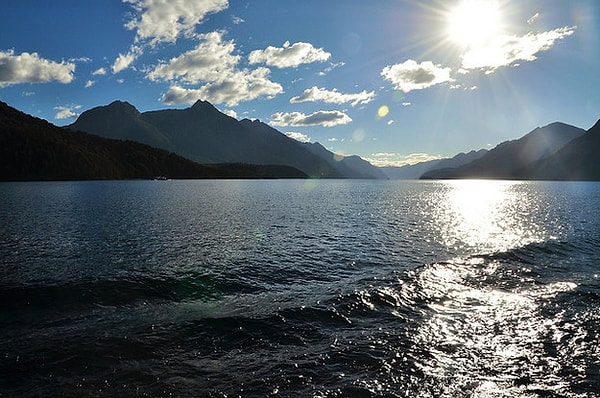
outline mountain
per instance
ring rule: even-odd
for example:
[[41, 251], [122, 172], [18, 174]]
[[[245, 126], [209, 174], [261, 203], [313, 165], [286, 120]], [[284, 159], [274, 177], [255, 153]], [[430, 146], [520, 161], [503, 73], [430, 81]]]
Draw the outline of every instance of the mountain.
[[467, 153], [460, 153], [451, 158], [439, 159], [417, 163], [412, 165], [407, 165], [399, 167], [390, 166], [381, 168], [389, 179], [419, 179], [424, 173], [439, 169], [454, 168], [467, 164], [485, 155], [488, 151], [483, 148], [478, 151], [473, 150]]
[[432, 160], [409, 165], [399, 166], [384, 166], [380, 168], [386, 175], [389, 179], [397, 180], [418, 179], [421, 175], [435, 167], [440, 161], [440, 159], [435, 159], [437, 160]]
[[451, 158], [447, 159], [443, 159], [430, 170], [449, 168], [453, 168], [460, 167], [476, 160], [482, 157], [488, 153], [488, 150], [484, 149], [478, 150], [472, 150], [467, 153], [460, 153]]
[[170, 150], [169, 145], [169, 139], [154, 127], [142, 119], [141, 113], [134, 107], [126, 102], [116, 101], [108, 105], [95, 108], [89, 111], [83, 112], [78, 118], [75, 124], [71, 126], [71, 130], [78, 131], [84, 131], [88, 133], [108, 138], [135, 141], [159, 148]]
[[600, 180], [600, 120], [583, 135], [574, 139], [553, 155], [533, 163], [516, 172], [518, 178], [529, 179], [558, 180]]
[[236, 164], [218, 165], [201, 165], [167, 151], [154, 148], [141, 143], [104, 138], [85, 133], [70, 131], [53, 125], [44, 120], [28, 115], [0, 102], [0, 180], [6, 181], [41, 180], [121, 179], [152, 178], [156, 176], [179, 178], [305, 178], [305, 174], [296, 169], [285, 166], [253, 166]]
[[312, 153], [324, 160], [333, 168], [339, 170], [342, 175], [352, 178], [369, 179], [387, 179], [387, 177], [383, 171], [358, 156], [342, 156], [336, 155], [329, 151], [319, 143], [315, 143], [302, 143], [302, 145]]
[[480, 158], [462, 166], [451, 168], [438, 169], [425, 173], [421, 178], [427, 179], [448, 178], [487, 178], [510, 179], [515, 178], [517, 172], [530, 164], [553, 154], [559, 150], [572, 140], [584, 134], [585, 130], [559, 122], [555, 122], [546, 126], [537, 128], [519, 139], [503, 142]]
[[131, 139], [172, 151], [191, 160], [204, 163], [226, 163], [237, 162], [261, 165], [268, 164], [279, 164], [294, 167], [312, 177], [329, 178], [384, 178], [377, 168], [367, 163], [363, 164], [354, 159], [343, 162], [332, 162], [333, 154], [326, 150], [326, 154], [311, 150], [303, 144], [286, 136], [277, 130], [257, 120], [237, 120], [220, 112], [210, 102], [198, 101], [190, 108], [159, 110], [140, 113], [132, 105], [125, 102], [115, 101], [109, 105], [94, 108], [82, 113], [76, 121], [68, 127], [72, 130], [80, 130], [110, 138]]

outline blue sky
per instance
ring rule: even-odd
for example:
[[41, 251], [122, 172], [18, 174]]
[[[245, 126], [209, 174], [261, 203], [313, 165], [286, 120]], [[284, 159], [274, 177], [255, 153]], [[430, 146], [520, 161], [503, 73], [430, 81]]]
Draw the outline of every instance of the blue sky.
[[300, 140], [318, 141], [335, 152], [359, 155], [378, 165], [412, 162], [493, 146], [504, 140], [518, 138], [538, 126], [560, 121], [589, 129], [600, 116], [600, 5], [597, 0], [352, 0], [256, 1], [212, 0], [59, 0], [51, 1], [23, 0], [4, 2], [0, 16], [0, 99], [19, 109], [59, 125], [71, 124], [82, 111], [117, 100], [129, 101], [141, 111], [187, 107], [200, 98], [237, 118], [257, 118]]

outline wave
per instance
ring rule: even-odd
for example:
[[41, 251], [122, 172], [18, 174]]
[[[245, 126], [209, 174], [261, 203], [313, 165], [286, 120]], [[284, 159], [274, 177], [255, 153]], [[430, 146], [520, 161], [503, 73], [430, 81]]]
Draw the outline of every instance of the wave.
[[209, 276], [198, 274], [189, 274], [178, 277], [160, 278], [142, 278], [115, 280], [84, 281], [49, 285], [33, 284], [18, 286], [0, 286], [0, 308], [6, 312], [23, 310], [32, 311], [78, 311], [96, 307], [125, 307], [151, 303], [155, 304], [197, 301], [215, 301], [228, 294], [241, 294], [260, 291], [259, 287], [234, 280], [223, 281]]

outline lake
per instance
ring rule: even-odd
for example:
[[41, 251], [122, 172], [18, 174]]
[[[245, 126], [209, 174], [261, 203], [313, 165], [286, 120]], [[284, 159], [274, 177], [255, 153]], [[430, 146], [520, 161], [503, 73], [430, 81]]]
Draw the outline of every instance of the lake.
[[433, 397], [596, 397], [600, 392], [600, 182], [289, 180], [195, 181], [123, 181], [0, 183], [0, 396], [171, 396]]

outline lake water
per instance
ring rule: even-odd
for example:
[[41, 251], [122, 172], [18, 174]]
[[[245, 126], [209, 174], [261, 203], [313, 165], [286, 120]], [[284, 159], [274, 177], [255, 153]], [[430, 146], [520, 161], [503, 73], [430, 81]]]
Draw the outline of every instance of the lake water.
[[47, 396], [370, 397], [600, 397], [600, 184], [571, 182], [427, 181], [276, 180], [272, 181], [159, 181], [0, 183], [0, 396]]

